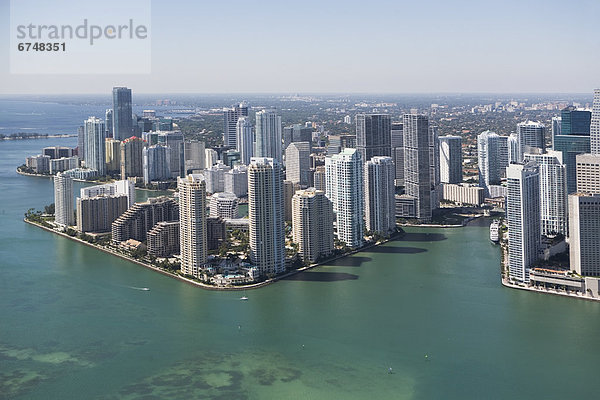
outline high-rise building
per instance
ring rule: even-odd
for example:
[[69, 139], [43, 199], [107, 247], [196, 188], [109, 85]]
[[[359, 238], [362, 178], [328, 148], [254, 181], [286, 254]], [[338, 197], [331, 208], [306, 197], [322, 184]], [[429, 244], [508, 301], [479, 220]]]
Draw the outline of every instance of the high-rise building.
[[120, 159], [121, 163], [120, 169], [121, 173], [121, 179], [125, 179], [129, 177], [143, 177], [143, 152], [146, 142], [140, 138], [133, 136], [122, 141], [120, 145], [121, 147], [121, 155]]
[[171, 179], [170, 160], [171, 153], [170, 148], [162, 145], [154, 145], [143, 148], [143, 172], [144, 182], [147, 186], [151, 181], [162, 181]]
[[247, 167], [244, 165], [237, 165], [230, 170], [225, 172], [224, 177], [224, 191], [229, 192], [234, 194], [238, 197], [246, 197], [248, 192], [248, 188]]
[[316, 190], [320, 190], [324, 192], [326, 192], [326, 171], [324, 166], [317, 166], [314, 171], [313, 178], [313, 186], [314, 186]]
[[223, 111], [224, 124], [223, 129], [224, 134], [224, 139], [223, 141], [225, 146], [234, 147], [234, 149], [237, 145], [237, 129], [236, 129], [239, 118], [248, 116], [248, 107], [246, 103], [241, 103], [231, 108], [225, 108]]
[[132, 117], [132, 94], [131, 89], [124, 87], [113, 87], [113, 110], [112, 114], [113, 120], [113, 137], [118, 140], [123, 140], [129, 137], [133, 134]]
[[58, 173], [54, 178], [54, 192], [55, 214], [55, 223], [64, 226], [70, 226], [74, 225], [73, 187], [73, 178], [69, 176]]
[[558, 234], [568, 235], [567, 187], [566, 184], [566, 168], [562, 161], [562, 152], [549, 151], [544, 154], [531, 154], [525, 153], [524, 158], [525, 162], [533, 161], [538, 165], [540, 178], [540, 191], [541, 229], [541, 235], [550, 236]]
[[278, 161], [272, 158], [260, 157], [253, 157], [248, 168], [248, 186], [250, 253], [251, 262], [258, 268], [260, 275], [276, 274], [285, 271], [285, 245], [283, 191], [283, 173]]
[[172, 198], [163, 196], [148, 199], [148, 201], [140, 203], [136, 203], [116, 219], [111, 225], [112, 241], [117, 244], [130, 239], [134, 239], [138, 241], [146, 241], [148, 232], [159, 222], [164, 221], [179, 221], [179, 205], [177, 201]]
[[206, 168], [203, 172], [204, 177], [206, 185], [206, 189], [208, 193], [216, 193], [225, 191], [224, 187], [225, 183], [225, 173], [232, 169], [221, 161], [218, 161], [216, 164], [209, 168]]
[[48, 156], [52, 159], [56, 159], [72, 157], [74, 154], [74, 149], [69, 147], [59, 146], [51, 146], [43, 148], [42, 154]]
[[92, 232], [97, 233], [110, 232], [112, 223], [122, 214], [128, 209], [128, 199], [127, 195], [116, 195], [102, 194], [97, 196], [87, 197], [83, 197], [77, 198], [76, 208], [77, 212], [77, 229], [81, 232]]
[[600, 154], [581, 154], [576, 156], [576, 172], [577, 192], [583, 193], [600, 194]]
[[501, 174], [501, 166], [499, 156], [499, 137], [496, 133], [489, 131], [485, 131], [477, 136], [478, 156], [479, 186], [485, 189], [485, 195], [489, 197], [490, 189], [489, 190], [490, 185], [496, 185], [500, 184]]
[[297, 191], [301, 189], [300, 185], [291, 181], [284, 180], [283, 185], [283, 190], [284, 212], [284, 219], [287, 223], [292, 221], [292, 199], [294, 195]]
[[205, 169], [209, 168], [216, 164], [218, 164], [217, 163], [219, 159], [217, 151], [213, 149], [206, 149], [205, 152]]
[[313, 188], [310, 188], [296, 192], [292, 199], [292, 227], [293, 241], [298, 244], [299, 254], [305, 262], [316, 262], [321, 258], [330, 255], [333, 251], [334, 247], [333, 224], [333, 207], [331, 201], [326, 197], [324, 192]]
[[256, 113], [255, 146], [255, 150], [254, 154], [258, 157], [267, 158], [272, 158], [280, 162], [282, 158], [282, 137], [281, 118], [273, 108], [268, 110], [262, 110]]
[[49, 159], [50, 174], [55, 174], [58, 172], [62, 172], [74, 169], [78, 167], [79, 163], [79, 158], [76, 156], [72, 157], [55, 159]]
[[433, 187], [432, 183], [430, 155], [430, 138], [429, 121], [427, 116], [419, 114], [405, 114], [403, 117], [403, 128], [404, 148], [405, 170], [404, 174], [405, 186], [405, 194], [415, 199], [416, 203], [415, 215], [413, 217], [426, 221], [431, 220], [432, 214], [432, 205], [431, 196]]
[[203, 170], [205, 167], [205, 143], [201, 141], [192, 140], [184, 142], [184, 147], [185, 163], [186, 173], [196, 171]]
[[237, 122], [236, 127], [236, 149], [240, 152], [240, 156], [241, 162], [245, 165], [249, 165], [251, 157], [253, 157], [254, 153], [254, 130], [249, 118], [247, 117], [240, 117]]
[[[219, 217], [207, 217], [207, 250], [217, 250], [221, 245], [221, 244], [227, 240], [227, 229], [225, 220]], [[246, 229], [247, 231], [247, 224]]]
[[185, 160], [184, 141], [184, 137], [181, 131], [160, 131], [158, 134], [158, 143], [166, 146], [171, 149], [170, 166], [172, 177], [181, 177], [185, 175]]
[[362, 246], [364, 242], [363, 220], [364, 214], [364, 165], [361, 154], [357, 149], [346, 148], [339, 153], [325, 159], [326, 179], [326, 194], [333, 204], [333, 209], [336, 219], [336, 236], [348, 246], [354, 248]]
[[105, 114], [105, 122], [106, 134], [106, 138], [113, 138], [113, 110], [111, 109], [106, 109]]
[[391, 147], [392, 157], [395, 167], [395, 186], [404, 186], [404, 156], [403, 133], [403, 123], [399, 122], [392, 122], [391, 125]]
[[579, 110], [574, 106], [569, 106], [561, 110], [561, 128], [560, 135], [569, 135], [590, 136], [591, 112], [587, 110]]
[[206, 207], [206, 190], [204, 178], [201, 174], [191, 174], [183, 178], [178, 178], [179, 199], [180, 233], [181, 273], [185, 275], [190, 275], [195, 277], [199, 277], [207, 259], [207, 240]]
[[310, 174], [310, 142], [293, 142], [285, 149], [286, 159], [286, 179], [305, 187], [309, 186]]
[[224, 219], [234, 219], [239, 218], [238, 208], [238, 204], [239, 200], [235, 194], [228, 192], [218, 192], [220, 193], [215, 193], [210, 197], [209, 206], [209, 215], [212, 217], [220, 217]]
[[112, 175], [120, 174], [121, 166], [121, 141], [111, 138], [107, 138], [105, 141], [105, 150], [106, 170], [107, 174]]
[[569, 194], [569, 235], [570, 257], [570, 269], [576, 271], [578, 274], [586, 276], [600, 276], [600, 195], [592, 195], [583, 193]]
[[595, 89], [594, 92], [592, 113], [591, 117], [590, 130], [590, 138], [591, 154], [600, 154], [600, 89]]
[[180, 221], [173, 221], [167, 222], [163, 221], [157, 223], [147, 234], [147, 253], [156, 257], [167, 257], [180, 252]]
[[232, 168], [236, 165], [240, 165], [241, 163], [241, 156], [239, 151], [232, 149], [223, 152], [222, 155], [223, 163], [231, 168]]
[[359, 151], [364, 161], [371, 159], [374, 156], [391, 156], [391, 119], [389, 115], [385, 114], [356, 114], [356, 147]]
[[50, 172], [50, 164], [51, 158], [46, 155], [39, 154], [39, 155], [27, 157], [26, 160], [26, 167], [33, 169], [35, 173], [41, 174]]
[[77, 154], [80, 159], [81, 160], [85, 160], [85, 128], [83, 125], [78, 127], [77, 132]]
[[96, 170], [99, 176], [104, 176], [106, 173], [105, 146], [105, 126], [103, 121], [95, 117], [89, 117], [84, 123], [84, 142], [85, 166], [90, 169]]
[[521, 161], [519, 160], [520, 156], [520, 151], [518, 137], [516, 133], [513, 133], [508, 136], [507, 141], [507, 152], [508, 150], [507, 164], [504, 168], [509, 164], [514, 163], [520, 163]]
[[390, 157], [375, 156], [365, 163], [364, 171], [365, 187], [365, 211], [366, 229], [372, 232], [386, 237], [395, 232], [396, 227], [395, 208], [395, 187], [394, 182], [395, 170], [392, 158]]
[[541, 238], [540, 207], [540, 182], [538, 168], [532, 162], [526, 165], [518, 164], [511, 164], [507, 169], [507, 179], [508, 193], [506, 203], [506, 216], [508, 223], [508, 254], [509, 274], [511, 278], [521, 282], [529, 282], [529, 267], [537, 261]]
[[537, 148], [544, 152], [545, 150], [545, 125], [539, 122], [529, 121], [528, 121], [517, 124], [517, 135], [519, 143], [519, 162], [523, 161], [523, 154], [532, 152], [531, 148]]
[[552, 117], [552, 134], [553, 138], [556, 136], [561, 135], [562, 129], [562, 121], [561, 117], [555, 117]]
[[134, 205], [135, 201], [135, 187], [134, 182], [127, 180], [121, 180], [110, 183], [80, 188], [80, 197], [84, 199], [99, 196], [113, 196], [126, 195], [128, 200], [126, 209]]
[[283, 149], [285, 152], [290, 143], [297, 142], [308, 142], [310, 146], [312, 143], [312, 134], [313, 130], [311, 127], [307, 127], [300, 124], [294, 124], [294, 125], [283, 128], [283, 143], [284, 141]]
[[447, 135], [439, 138], [440, 177], [440, 183], [461, 183], [463, 179], [462, 178], [462, 138], [458, 136]]

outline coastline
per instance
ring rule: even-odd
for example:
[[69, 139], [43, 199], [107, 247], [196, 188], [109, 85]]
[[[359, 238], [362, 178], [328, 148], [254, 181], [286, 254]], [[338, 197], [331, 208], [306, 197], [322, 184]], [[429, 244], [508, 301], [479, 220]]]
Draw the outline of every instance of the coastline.
[[47, 231], [96, 249], [105, 253], [116, 256], [120, 258], [162, 274], [199, 287], [207, 290], [224, 291], [235, 291], [257, 289], [294, 275], [337, 260], [369, 249], [396, 239], [402, 237], [402, 232], [380, 242], [373, 243], [358, 249], [328, 259], [320, 262], [291, 271], [279, 276], [260, 282], [247, 285], [231, 286], [220, 286], [208, 285], [201, 282], [189, 279], [182, 276], [154, 266], [148, 263], [133, 258], [126, 255], [85, 241], [76, 237], [71, 236], [63, 232], [59, 232], [55, 230], [28, 220], [24, 218], [24, 222]]
[[503, 286], [508, 288], [527, 291], [537, 292], [537, 293], [554, 295], [559, 296], [574, 298], [578, 299], [591, 301], [600, 302], [600, 298], [593, 297], [563, 292], [551, 290], [546, 290], [538, 288], [531, 286], [523, 286], [515, 284], [509, 282], [504, 279], [500, 279]]
[[20, 137], [22, 136], [14, 137], [5, 137], [0, 140], [8, 140], [6, 141], [15, 140], [19, 140], [38, 139], [42, 139], [61, 138], [76, 137], [79, 135], [75, 134], [55, 134], [51, 135], [40, 135], [30, 136]]

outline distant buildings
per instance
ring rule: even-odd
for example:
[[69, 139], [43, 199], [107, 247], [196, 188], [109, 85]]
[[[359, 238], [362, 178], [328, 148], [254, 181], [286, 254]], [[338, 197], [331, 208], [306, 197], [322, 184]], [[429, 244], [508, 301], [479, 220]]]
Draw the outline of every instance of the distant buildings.
[[291, 142], [285, 150], [286, 158], [285, 156], [286, 164], [286, 180], [299, 184], [304, 187], [308, 187], [310, 180], [310, 157], [311, 147], [309, 142]]
[[186, 141], [184, 144], [185, 165], [186, 173], [189, 172], [204, 170], [205, 166], [205, 143], [201, 141], [194, 140], [190, 141]]
[[54, 192], [55, 214], [55, 222], [60, 225], [65, 226], [71, 226], [75, 224], [73, 197], [73, 178], [69, 176], [58, 173], [54, 178]]
[[386, 237], [395, 232], [396, 228], [395, 203], [395, 188], [394, 184], [395, 168], [391, 157], [375, 156], [365, 163], [364, 171], [365, 187], [365, 211], [366, 229], [372, 232]]
[[163, 196], [161, 197], [151, 198], [147, 201], [142, 203], [136, 203], [121, 215], [113, 222], [111, 227], [112, 235], [112, 241], [117, 244], [132, 238], [143, 243], [147, 238], [147, 232], [151, 230], [158, 222], [179, 220], [179, 206], [177, 202], [171, 198]]
[[440, 183], [461, 183], [463, 179], [462, 174], [462, 138], [458, 136], [447, 135], [439, 138], [440, 168]]
[[255, 148], [255, 153], [256, 157], [268, 158], [272, 158], [280, 162], [282, 158], [282, 137], [281, 118], [273, 108], [268, 110], [262, 110], [256, 113]]
[[312, 140], [312, 135], [313, 129], [309, 127], [306, 127], [300, 124], [294, 124], [294, 125], [283, 128], [283, 139], [284, 143], [283, 148], [284, 152], [286, 150], [290, 143], [297, 142], [308, 142], [310, 147]]
[[523, 154], [532, 152], [531, 148], [537, 148], [545, 152], [545, 125], [539, 122], [529, 121], [528, 121], [517, 124], [517, 136], [519, 144], [519, 162], [523, 161]]
[[84, 123], [84, 142], [85, 166], [90, 169], [97, 170], [98, 175], [102, 176], [106, 175], [105, 144], [105, 126], [103, 121], [95, 117], [89, 117]]
[[248, 192], [248, 188], [247, 167], [244, 165], [236, 165], [230, 170], [225, 172], [224, 177], [224, 191], [229, 192], [234, 194], [238, 197], [246, 197]]
[[508, 222], [508, 261], [510, 277], [521, 282], [529, 282], [529, 268], [537, 261], [541, 238], [540, 203], [540, 179], [538, 168], [531, 162], [526, 165], [511, 164], [507, 169], [508, 194], [506, 204], [506, 218]]
[[205, 168], [209, 168], [216, 164], [218, 161], [218, 153], [213, 149], [206, 149], [205, 152]]
[[348, 246], [354, 248], [361, 247], [364, 242], [363, 218], [364, 214], [364, 165], [361, 154], [357, 149], [346, 148], [341, 153], [325, 158], [326, 178], [326, 194], [333, 204], [333, 208], [336, 218], [336, 236]]
[[54, 174], [77, 168], [79, 164], [79, 159], [76, 155], [72, 157], [61, 158], [55, 159], [49, 159], [50, 174]]
[[362, 158], [365, 162], [375, 156], [391, 156], [391, 119], [389, 115], [385, 114], [357, 114], [355, 119], [356, 121], [356, 147], [361, 154]]
[[114, 138], [113, 127], [113, 110], [111, 109], [106, 109], [105, 114], [106, 139], [107, 138]]
[[431, 198], [433, 186], [432, 183], [434, 179], [431, 175], [430, 150], [430, 138], [429, 121], [427, 116], [418, 114], [405, 114], [403, 117], [403, 129], [405, 169], [404, 173], [405, 187], [405, 194], [415, 199], [415, 215], [410, 216], [426, 221], [431, 220], [432, 214], [432, 203]]
[[578, 274], [586, 276], [600, 276], [600, 196], [580, 193], [569, 195], [568, 199], [569, 205], [569, 234], [570, 256], [570, 269], [576, 271]]
[[324, 192], [313, 188], [310, 188], [296, 192], [292, 199], [292, 227], [293, 241], [298, 244], [299, 254], [305, 262], [313, 263], [324, 257], [326, 257], [332, 253], [334, 248], [333, 223], [334, 216], [332, 202], [326, 197]]
[[42, 174], [50, 172], [50, 162], [51, 158], [49, 156], [40, 154], [35, 156], [30, 156], [26, 158], [26, 167], [31, 168], [35, 173]]
[[143, 159], [143, 171], [144, 183], [147, 185], [154, 181], [162, 181], [171, 179], [170, 162], [171, 151], [168, 147], [161, 145], [153, 145], [148, 147], [144, 147], [142, 155]]
[[225, 173], [231, 170], [231, 167], [224, 165], [220, 160], [216, 164], [209, 168], [206, 168], [203, 172], [204, 177], [206, 182], [206, 189], [208, 193], [213, 193], [224, 192], [225, 180]]
[[143, 177], [143, 152], [146, 142], [140, 138], [133, 136], [122, 141], [120, 145], [121, 155], [120, 160], [121, 166], [120, 164], [121, 179], [125, 179], [129, 177]]
[[185, 175], [185, 160], [184, 139], [183, 134], [179, 131], [160, 131], [158, 134], [158, 144], [160, 144], [169, 147], [171, 151], [170, 160], [170, 169], [173, 178], [177, 177], [181, 177]]
[[590, 138], [591, 150], [592, 154], [600, 154], [600, 89], [595, 89], [594, 92], [593, 105], [591, 118], [590, 133]]
[[283, 173], [277, 159], [263, 157], [253, 157], [248, 168], [248, 188], [250, 239], [250, 257], [253, 264], [258, 268], [261, 275], [282, 273], [285, 269], [285, 242], [283, 196]]
[[239, 151], [242, 164], [247, 165], [250, 163], [250, 159], [254, 156], [254, 128], [251, 123], [249, 117], [241, 117], [237, 120], [236, 129], [236, 149]]
[[228, 192], [221, 192], [213, 194], [210, 198], [209, 204], [210, 214], [209, 212], [210, 217], [220, 217], [224, 219], [234, 219], [239, 218], [238, 207], [238, 203], [239, 201], [235, 194]]
[[132, 90], [125, 87], [113, 87], [113, 110], [112, 114], [113, 120], [113, 137], [116, 139], [121, 141], [129, 137], [133, 134], [132, 119]]
[[181, 273], [185, 275], [189, 275], [200, 278], [201, 270], [206, 265], [207, 255], [206, 191], [204, 177], [200, 174], [191, 174], [183, 178], [178, 179], [179, 198], [180, 234]]
[[238, 146], [237, 137], [237, 125], [240, 118], [248, 116], [248, 107], [246, 103], [241, 103], [231, 108], [225, 108], [223, 111], [224, 124], [223, 127], [224, 136], [223, 141], [225, 146], [236, 147]]
[[74, 149], [69, 147], [57, 146], [53, 146], [49, 147], [44, 147], [41, 154], [49, 156], [52, 159], [68, 158], [74, 156]]

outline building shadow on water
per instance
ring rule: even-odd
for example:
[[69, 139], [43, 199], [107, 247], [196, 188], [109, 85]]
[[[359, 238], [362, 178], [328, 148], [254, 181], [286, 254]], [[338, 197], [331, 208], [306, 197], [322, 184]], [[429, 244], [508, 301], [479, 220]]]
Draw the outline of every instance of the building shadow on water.
[[302, 272], [288, 277], [284, 280], [289, 280], [315, 282], [328, 282], [350, 280], [355, 280], [359, 278], [358, 275], [348, 273], [328, 272], [316, 272], [312, 271], [308, 272]]
[[415, 247], [405, 247], [383, 246], [378, 246], [367, 250], [367, 251], [371, 253], [388, 254], [413, 254], [422, 253], [428, 251], [427, 249]]
[[352, 267], [360, 267], [364, 263], [372, 261], [372, 257], [359, 256], [355, 255], [355, 256], [344, 257], [326, 264], [329, 266], [333, 266]]
[[446, 235], [439, 233], [424, 233], [410, 232], [405, 234], [397, 241], [408, 241], [425, 242], [442, 241], [447, 239]]

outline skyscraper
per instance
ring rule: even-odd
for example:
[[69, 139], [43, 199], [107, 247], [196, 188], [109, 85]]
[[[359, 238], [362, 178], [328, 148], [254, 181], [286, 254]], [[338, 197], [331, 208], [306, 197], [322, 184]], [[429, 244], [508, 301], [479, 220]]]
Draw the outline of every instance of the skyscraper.
[[385, 114], [356, 114], [356, 147], [361, 154], [363, 160], [368, 160], [375, 156], [391, 156], [391, 120], [389, 115]]
[[310, 174], [310, 143], [306, 142], [292, 142], [285, 151], [286, 157], [286, 179], [305, 187], [309, 186]]
[[489, 131], [485, 131], [477, 136], [478, 156], [479, 186], [485, 189], [485, 196], [489, 197], [491, 193], [489, 189], [490, 185], [496, 185], [500, 183], [501, 171], [499, 156], [499, 137], [496, 133]]
[[392, 122], [391, 125], [391, 147], [392, 157], [395, 167], [395, 186], [404, 186], [404, 156], [403, 133], [403, 124], [400, 122]]
[[140, 138], [133, 136], [122, 141], [120, 145], [121, 149], [121, 155], [120, 160], [121, 164], [120, 168], [121, 174], [121, 179], [125, 179], [129, 177], [143, 177], [143, 149], [145, 148], [146, 142]]
[[333, 207], [331, 201], [326, 197], [324, 192], [313, 188], [310, 188], [296, 192], [292, 199], [292, 232], [294, 242], [298, 244], [299, 254], [305, 262], [315, 262], [321, 258], [330, 255], [333, 251], [334, 247], [333, 224]]
[[254, 154], [254, 130], [252, 125], [248, 117], [240, 117], [237, 122], [236, 127], [236, 149], [240, 152], [240, 156], [241, 162], [245, 165], [249, 165], [250, 161]]
[[553, 138], [558, 135], [561, 135], [562, 129], [562, 121], [561, 117], [552, 117], [552, 134]]
[[84, 150], [85, 144], [85, 128], [83, 125], [78, 127], [77, 132], [77, 139], [77, 154], [80, 160], [85, 160], [85, 152], [84, 154], [85, 148]]
[[508, 223], [508, 254], [509, 274], [512, 279], [525, 283], [529, 281], [529, 267], [537, 261], [541, 238], [540, 225], [540, 186], [538, 169], [532, 162], [526, 165], [512, 164], [507, 168], [507, 180], [508, 192], [506, 204], [506, 216]]
[[113, 87], [113, 109], [112, 114], [113, 122], [113, 126], [112, 130], [114, 138], [121, 141], [129, 137], [133, 134], [132, 119], [132, 90], [125, 87]]
[[308, 142], [310, 146], [312, 143], [312, 134], [313, 130], [311, 127], [307, 127], [300, 124], [294, 124], [294, 125], [283, 128], [283, 140], [284, 142], [283, 149], [285, 151], [291, 142]]
[[269, 110], [262, 110], [256, 113], [256, 125], [255, 136], [256, 140], [255, 145], [255, 154], [257, 157], [268, 158], [272, 158], [276, 160], [280, 163], [282, 158], [282, 141], [281, 118], [273, 108]]
[[196, 170], [201, 170], [205, 168], [205, 143], [201, 141], [192, 140], [184, 142], [184, 147], [185, 163], [186, 173]]
[[216, 164], [219, 158], [218, 157], [218, 153], [213, 149], [208, 148], [210, 149], [205, 149], [205, 168], [209, 168]]
[[113, 175], [120, 174], [121, 164], [121, 141], [111, 138], [106, 138], [105, 143], [105, 149], [106, 171], [107, 175]]
[[576, 164], [577, 192], [583, 193], [600, 194], [600, 154], [581, 154], [576, 156]]
[[562, 162], [562, 152], [549, 151], [544, 154], [531, 154], [525, 153], [524, 158], [525, 162], [533, 161], [538, 165], [540, 178], [540, 191], [541, 229], [541, 234], [547, 236], [558, 234], [568, 235], [567, 187], [566, 184], [566, 168]]
[[325, 159], [326, 177], [326, 194], [333, 204], [333, 208], [336, 218], [336, 234], [339, 240], [343, 241], [349, 247], [356, 248], [362, 246], [364, 239], [363, 225], [364, 207], [364, 186], [363, 182], [364, 170], [362, 156], [357, 149], [346, 148], [339, 153]]
[[231, 108], [225, 108], [223, 111], [224, 124], [223, 128], [224, 136], [224, 145], [227, 146], [236, 148], [238, 143], [237, 138], [237, 125], [239, 118], [248, 116], [248, 106], [243, 102]]
[[283, 173], [277, 160], [265, 157], [253, 157], [248, 168], [248, 185], [250, 253], [251, 261], [258, 269], [262, 276], [284, 272], [285, 268], [285, 243], [283, 197]]
[[181, 131], [160, 131], [158, 134], [158, 143], [166, 146], [171, 149], [170, 162], [170, 168], [172, 177], [181, 177], [185, 176], [185, 160], [184, 137]]
[[207, 235], [206, 212], [206, 191], [204, 177], [200, 174], [190, 174], [183, 178], [178, 178], [179, 200], [181, 269], [181, 274], [199, 277], [207, 259]]
[[461, 183], [463, 179], [462, 176], [462, 138], [458, 136], [447, 135], [439, 138], [440, 168], [440, 183]]
[[54, 178], [54, 192], [55, 214], [55, 222], [60, 225], [65, 226], [71, 226], [75, 224], [74, 215], [73, 188], [73, 178], [58, 172]]
[[600, 89], [595, 89], [594, 92], [593, 105], [591, 118], [590, 131], [590, 138], [591, 150], [592, 154], [600, 154]]
[[113, 110], [111, 109], [106, 109], [105, 114], [105, 122], [106, 134], [106, 138], [113, 138]]
[[591, 112], [587, 110], [579, 110], [574, 106], [569, 106], [561, 110], [561, 118], [560, 116], [561, 124], [560, 135], [569, 135], [590, 136]]
[[375, 156], [365, 163], [364, 171], [365, 185], [365, 211], [366, 229], [373, 232], [386, 237], [395, 231], [396, 227], [395, 210], [395, 189], [394, 182], [395, 168], [391, 157]]
[[539, 122], [529, 121], [528, 121], [517, 124], [517, 135], [519, 143], [519, 162], [521, 162], [524, 153], [530, 153], [532, 147], [541, 149], [543, 153], [545, 150], [545, 125]]
[[105, 151], [105, 126], [103, 121], [95, 117], [89, 117], [84, 123], [84, 142], [85, 164], [86, 167], [98, 171], [98, 176], [103, 176], [106, 174]]
[[431, 201], [432, 185], [430, 154], [430, 138], [429, 121], [427, 116], [419, 114], [405, 114], [403, 117], [403, 129], [405, 170], [404, 174], [405, 186], [405, 194], [415, 199], [416, 205], [416, 215], [413, 217], [427, 221], [431, 219], [432, 215]]
[[146, 185], [153, 181], [161, 181], [171, 179], [170, 162], [170, 154], [171, 156], [170, 148], [162, 145], [152, 145], [154, 146], [144, 147], [143, 152], [143, 172], [144, 182]]
[[581, 193], [569, 195], [569, 234], [570, 256], [570, 269], [575, 271], [579, 274], [586, 276], [600, 276], [600, 195], [592, 195]]

